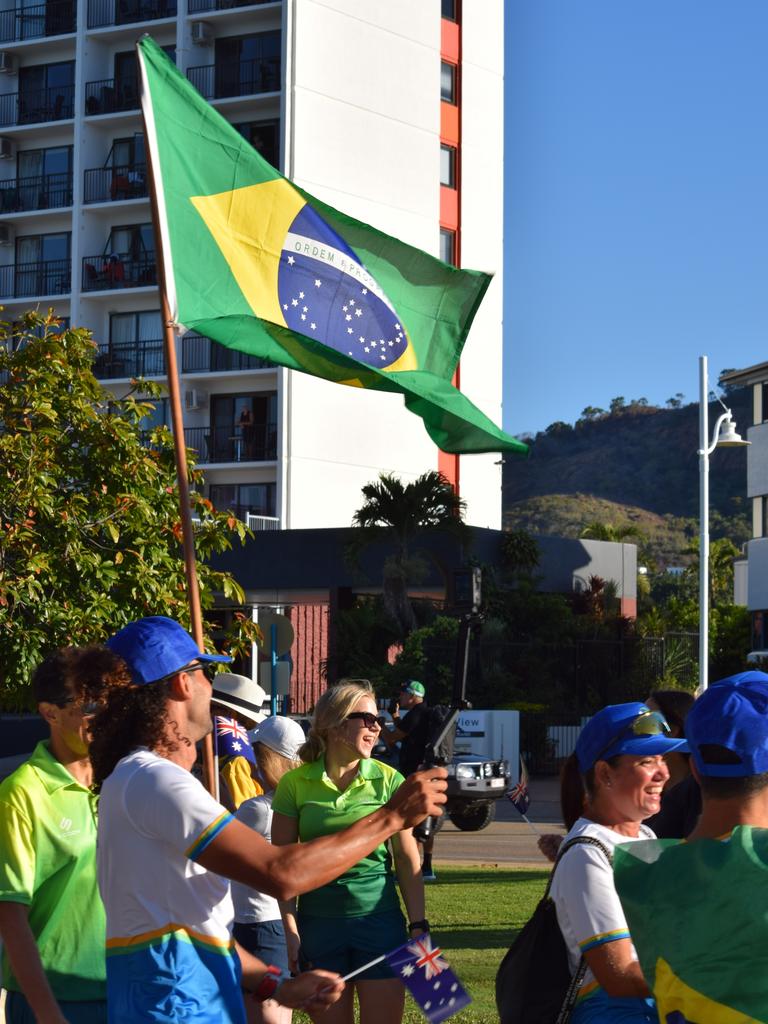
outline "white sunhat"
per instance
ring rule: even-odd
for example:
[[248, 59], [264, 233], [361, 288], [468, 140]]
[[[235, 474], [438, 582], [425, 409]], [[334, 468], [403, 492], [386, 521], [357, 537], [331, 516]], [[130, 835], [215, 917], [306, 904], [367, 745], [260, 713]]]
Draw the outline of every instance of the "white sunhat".
[[212, 699], [216, 704], [229, 708], [254, 725], [263, 721], [267, 717], [262, 707], [268, 699], [264, 689], [247, 677], [233, 673], [219, 673], [213, 679], [213, 692]]
[[291, 718], [276, 715], [267, 718], [252, 732], [251, 737], [253, 743], [262, 743], [276, 753], [290, 760], [298, 760], [298, 751], [306, 739], [304, 732], [300, 724]]

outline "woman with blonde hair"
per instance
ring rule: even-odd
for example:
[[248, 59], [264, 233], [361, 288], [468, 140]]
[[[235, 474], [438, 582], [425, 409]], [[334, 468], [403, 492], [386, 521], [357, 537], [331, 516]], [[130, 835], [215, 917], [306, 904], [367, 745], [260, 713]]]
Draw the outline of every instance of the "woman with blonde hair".
[[[424, 891], [417, 845], [410, 829], [392, 836], [392, 854], [384, 843], [331, 883], [300, 897], [297, 915], [293, 905], [285, 907], [284, 917], [291, 967], [322, 966], [345, 975], [429, 929], [424, 910]], [[373, 689], [366, 680], [343, 680], [323, 694], [317, 702], [307, 740], [299, 752], [304, 765], [282, 776], [274, 797], [273, 843], [286, 844], [334, 833], [383, 806], [404, 780], [398, 771], [370, 757], [381, 731]], [[404, 987], [384, 962], [361, 973], [346, 988], [339, 1002], [319, 1017], [326, 1024], [353, 1024], [355, 992], [358, 996], [361, 1024], [397, 1024], [403, 1019]], [[407, 927], [400, 906], [392, 870], [392, 859], [408, 917]]]
[[[304, 734], [300, 724], [286, 717], [274, 716], [263, 721], [254, 734], [253, 751], [258, 775], [264, 794], [242, 801], [236, 813], [237, 818], [269, 840], [271, 836], [272, 814], [272, 801], [275, 789], [283, 775], [300, 764], [298, 751], [304, 740]], [[240, 945], [267, 963], [281, 968], [287, 975], [289, 968], [286, 940], [278, 901], [241, 883], [232, 882], [232, 894], [235, 911], [234, 937]], [[260, 1003], [246, 998], [245, 1003], [249, 1024], [290, 1024], [292, 1017], [291, 1010], [270, 1000]]]

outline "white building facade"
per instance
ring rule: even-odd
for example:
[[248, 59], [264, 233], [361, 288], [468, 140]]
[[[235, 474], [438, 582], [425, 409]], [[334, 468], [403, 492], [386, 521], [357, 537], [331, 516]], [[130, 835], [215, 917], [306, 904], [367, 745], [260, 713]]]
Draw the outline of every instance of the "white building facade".
[[[131, 376], [164, 376], [160, 304], [133, 42], [143, 31], [151, 34], [205, 97], [285, 174], [322, 200], [437, 256], [496, 274], [465, 347], [457, 383], [493, 421], [501, 422], [503, 131], [503, 0], [461, 5], [460, 0], [291, 0], [253, 4], [234, 0], [50, 0], [43, 4], [0, 10], [0, 297], [7, 320], [30, 308], [53, 306], [62, 318], [91, 330], [99, 348], [95, 373], [116, 394], [127, 390]], [[438, 452], [418, 419], [405, 411], [401, 398], [332, 385], [225, 349], [200, 336], [187, 335], [177, 341], [187, 443], [205, 472], [206, 492], [217, 507], [233, 509], [257, 528], [346, 527], [361, 501], [360, 488], [385, 470], [409, 479], [438, 467], [461, 489], [472, 525], [499, 528], [501, 475], [497, 455], [453, 458]], [[168, 422], [166, 403], [159, 402], [154, 422]]]

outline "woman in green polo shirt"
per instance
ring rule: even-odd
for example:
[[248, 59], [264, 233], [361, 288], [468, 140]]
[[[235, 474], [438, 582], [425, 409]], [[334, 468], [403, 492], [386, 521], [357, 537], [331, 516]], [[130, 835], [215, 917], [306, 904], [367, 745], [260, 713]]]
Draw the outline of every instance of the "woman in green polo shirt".
[[[307, 840], [340, 831], [385, 804], [404, 780], [398, 771], [370, 757], [380, 733], [374, 691], [366, 681], [343, 681], [327, 690], [317, 702], [307, 742], [298, 752], [304, 764], [281, 778], [273, 800], [272, 842], [278, 845]], [[392, 837], [392, 852], [383, 844], [334, 881], [300, 897], [297, 914], [293, 905], [285, 909], [284, 918], [292, 969], [309, 964], [346, 974], [426, 931], [423, 884], [417, 845], [410, 829]], [[361, 1024], [399, 1024], [402, 1018], [405, 989], [386, 964], [378, 964], [356, 977], [337, 1004], [322, 1013], [323, 1024], [353, 1024], [355, 991], [358, 995]], [[392, 871], [392, 860], [408, 916], [408, 927], [403, 916]]]

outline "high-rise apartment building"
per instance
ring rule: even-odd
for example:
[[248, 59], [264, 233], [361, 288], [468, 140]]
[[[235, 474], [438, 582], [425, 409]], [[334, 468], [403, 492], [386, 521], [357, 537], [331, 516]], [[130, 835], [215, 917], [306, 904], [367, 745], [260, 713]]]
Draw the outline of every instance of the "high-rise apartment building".
[[[503, 0], [461, 4], [461, 0], [289, 0], [250, 3], [239, 0], [14, 0], [19, 6], [0, 11], [0, 298], [9, 318], [30, 307], [53, 307], [73, 324], [89, 327], [98, 345], [96, 375], [118, 393], [132, 377], [164, 374], [160, 307], [134, 44], [140, 33], [150, 32], [202, 94], [272, 163], [319, 199], [442, 258], [497, 274], [474, 322], [456, 382], [491, 418], [500, 423], [502, 338]], [[500, 468], [497, 455], [454, 458], [438, 453], [418, 418], [406, 412], [400, 397], [340, 387], [224, 349], [204, 337], [188, 334], [178, 340], [186, 437], [205, 473], [206, 489], [215, 506], [232, 508], [258, 529], [348, 526], [364, 485], [386, 470], [409, 478], [438, 467], [460, 486], [471, 524], [500, 526]], [[159, 402], [154, 420], [167, 420], [165, 403]]]

